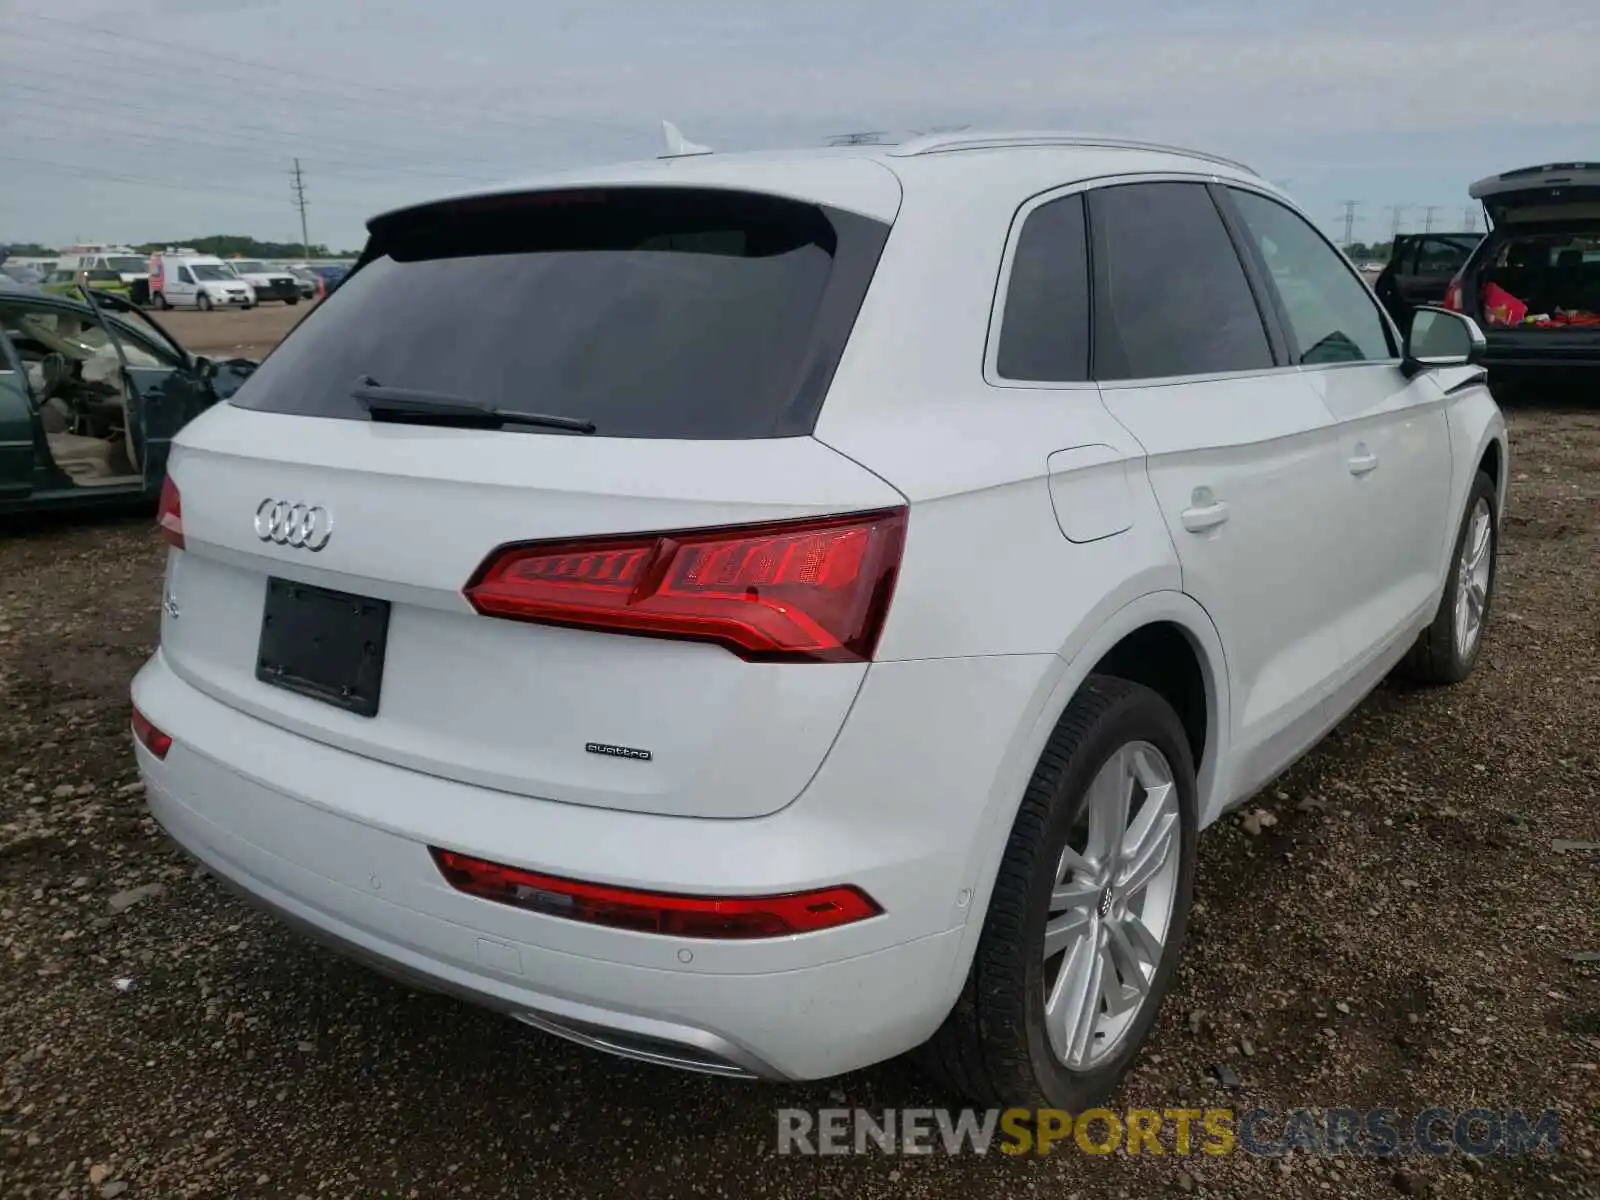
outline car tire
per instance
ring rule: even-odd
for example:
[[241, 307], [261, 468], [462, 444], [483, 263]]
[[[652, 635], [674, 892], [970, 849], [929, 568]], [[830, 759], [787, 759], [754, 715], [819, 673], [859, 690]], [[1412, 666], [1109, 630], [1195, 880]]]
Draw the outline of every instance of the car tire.
[[[1036, 766], [1008, 839], [972, 963], [957, 1003], [933, 1038], [915, 1053], [924, 1069], [969, 1101], [988, 1106], [1085, 1110], [1113, 1093], [1155, 1022], [1177, 965], [1192, 900], [1197, 836], [1197, 787], [1191, 750], [1181, 722], [1166, 700], [1148, 688], [1111, 676], [1091, 676], [1057, 723]], [[1124, 974], [1112, 965], [1118, 957], [1144, 981], [1138, 1005], [1113, 1017], [1102, 988], [1072, 988], [1068, 967], [1111, 970], [1120, 1008], [1128, 1002]], [[1140, 889], [1119, 895], [1100, 887], [1149, 861], [1136, 853], [1118, 867], [1096, 849], [1130, 842], [1143, 851], [1166, 849], [1161, 865]], [[1130, 798], [1121, 836], [1105, 837], [1115, 820], [1096, 827], [1096, 815], [1104, 806], [1108, 773]], [[1152, 803], [1160, 809], [1143, 840], [1130, 837]], [[1149, 938], [1127, 936], [1134, 921], [1144, 926]], [[1074, 1010], [1079, 1018], [1075, 1037], [1066, 1035]], [[1073, 1007], [1070, 992], [1094, 998]], [[1047, 957], [1047, 931], [1058, 952]], [[1128, 955], [1137, 943], [1143, 958]]]
[[213, 304], [208, 294], [203, 291], [197, 293], [196, 304], [198, 310], [207, 312], [212, 311]]
[[1495, 484], [1488, 474], [1479, 470], [1474, 479], [1462, 515], [1439, 608], [1430, 626], [1422, 633], [1403, 662], [1403, 673], [1415, 682], [1434, 686], [1458, 683], [1470, 675], [1479, 656], [1492, 603], [1497, 571], [1499, 516]]
[[287, 306], [296, 306], [300, 301], [299, 295], [294, 295], [296, 296], [288, 297], [284, 300]]

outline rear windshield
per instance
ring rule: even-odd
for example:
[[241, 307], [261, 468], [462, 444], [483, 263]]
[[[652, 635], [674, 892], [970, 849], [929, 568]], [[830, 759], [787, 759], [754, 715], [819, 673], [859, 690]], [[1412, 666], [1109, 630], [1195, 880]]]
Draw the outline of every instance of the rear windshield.
[[809, 434], [886, 238], [888, 226], [861, 216], [775, 197], [722, 190], [629, 188], [498, 197], [431, 207], [376, 221], [364, 263], [274, 350], [231, 402], [245, 408], [318, 417], [369, 419], [350, 391], [365, 376], [387, 387], [437, 392], [485, 407], [568, 416], [593, 422], [600, 437], [742, 439]]

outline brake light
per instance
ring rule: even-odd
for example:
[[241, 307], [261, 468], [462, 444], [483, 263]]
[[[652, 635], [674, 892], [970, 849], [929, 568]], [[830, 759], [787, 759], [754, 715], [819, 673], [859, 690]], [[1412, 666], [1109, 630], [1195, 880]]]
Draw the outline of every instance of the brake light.
[[709, 939], [734, 939], [778, 937], [833, 928], [879, 915], [883, 910], [860, 889], [846, 885], [775, 896], [749, 897], [692, 896], [647, 892], [592, 884], [535, 873], [430, 846], [434, 862], [450, 887], [465, 893], [560, 918], [640, 932]]
[[859, 662], [871, 659], [889, 606], [903, 548], [907, 516], [904, 508], [863, 514], [661, 534], [514, 545], [492, 553], [463, 591], [470, 604], [483, 615], [598, 630], [714, 642], [751, 661]]
[[185, 545], [181, 507], [181, 498], [178, 489], [169, 475], [164, 479], [160, 495], [157, 518], [157, 525], [160, 536], [176, 548], [183, 549]]
[[1450, 282], [1447, 288], [1443, 302], [1443, 307], [1448, 310], [1456, 312], [1465, 312], [1463, 297], [1464, 286], [1462, 274], [1458, 274]]
[[135, 706], [132, 711], [131, 720], [132, 731], [136, 739], [158, 760], [164, 760], [171, 748], [173, 739], [153, 725]]

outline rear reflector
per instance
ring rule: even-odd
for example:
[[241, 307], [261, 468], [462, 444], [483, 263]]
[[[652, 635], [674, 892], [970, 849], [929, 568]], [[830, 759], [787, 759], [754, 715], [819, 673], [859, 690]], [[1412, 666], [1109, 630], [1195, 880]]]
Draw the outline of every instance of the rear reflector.
[[597, 630], [716, 642], [750, 661], [860, 662], [871, 659], [886, 616], [901, 558], [907, 518], [903, 509], [768, 524], [509, 546], [491, 554], [463, 591], [479, 614]]
[[706, 939], [738, 939], [779, 937], [837, 927], [879, 915], [883, 910], [856, 887], [844, 885], [788, 895], [753, 897], [701, 897], [645, 892], [585, 883], [522, 870], [442, 849], [429, 848], [434, 861], [450, 886], [464, 893], [565, 919], [641, 932]]
[[169, 476], [164, 479], [160, 495], [157, 519], [158, 532], [163, 539], [179, 549], [183, 549], [185, 544], [181, 508], [181, 499], [178, 489]]
[[131, 724], [134, 736], [155, 758], [164, 760], [171, 748], [173, 739], [153, 725], [135, 706], [132, 711]]

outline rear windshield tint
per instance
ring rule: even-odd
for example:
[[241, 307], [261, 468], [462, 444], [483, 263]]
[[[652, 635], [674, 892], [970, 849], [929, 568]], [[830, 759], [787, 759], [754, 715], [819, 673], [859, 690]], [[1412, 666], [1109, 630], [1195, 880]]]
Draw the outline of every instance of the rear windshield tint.
[[720, 190], [632, 188], [495, 197], [417, 209], [375, 222], [364, 263], [275, 349], [231, 402], [244, 408], [317, 417], [369, 419], [350, 391], [363, 376], [389, 387], [438, 392], [488, 407], [568, 416], [593, 422], [600, 437], [746, 439], [809, 434], [887, 236], [889, 226], [858, 215], [765, 195]]

